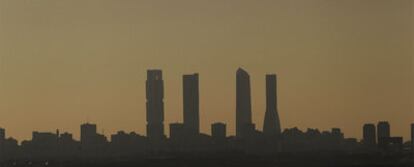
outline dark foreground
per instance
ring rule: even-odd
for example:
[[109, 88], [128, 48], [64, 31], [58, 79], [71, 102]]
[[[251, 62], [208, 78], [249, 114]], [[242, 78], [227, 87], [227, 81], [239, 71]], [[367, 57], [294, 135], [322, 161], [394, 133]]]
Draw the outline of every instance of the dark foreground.
[[201, 156], [189, 155], [163, 156], [151, 157], [144, 158], [112, 159], [88, 160], [83, 159], [51, 161], [43, 160], [38, 160], [34, 161], [28, 160], [9, 161], [1, 163], [0, 167], [18, 166], [25, 167], [42, 167], [46, 166], [59, 167], [414, 167], [414, 159], [413, 155], [359, 155], [309, 154], [304, 154], [300, 155], [296, 154], [282, 154], [284, 155], [264, 156], [230, 155], [205, 155]]

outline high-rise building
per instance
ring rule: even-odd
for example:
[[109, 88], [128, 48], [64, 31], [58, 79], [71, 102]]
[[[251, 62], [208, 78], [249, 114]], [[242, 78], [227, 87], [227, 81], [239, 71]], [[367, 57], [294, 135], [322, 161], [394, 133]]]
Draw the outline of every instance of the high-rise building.
[[184, 124], [186, 131], [190, 133], [191, 134], [199, 134], [200, 130], [199, 129], [199, 83], [198, 74], [193, 74], [191, 75], [184, 75], [183, 78], [183, 99], [184, 117], [183, 115]]
[[164, 139], [164, 123], [163, 125], [164, 117], [164, 104], [163, 100], [164, 96], [164, 85], [162, 77], [162, 70], [147, 70], [146, 92], [146, 96], [147, 102], [146, 101], [147, 117], [147, 136], [150, 141], [157, 142]]
[[249, 129], [248, 129], [252, 123], [251, 102], [250, 80], [250, 77], [248, 73], [244, 70], [240, 68], [237, 70], [236, 79], [236, 137], [241, 138], [248, 135], [250, 135], [245, 133], [249, 133]]
[[411, 125], [411, 142], [412, 150], [414, 153], [414, 123], [412, 124]]
[[279, 135], [281, 134], [281, 130], [280, 121], [277, 108], [277, 79], [276, 75], [272, 74], [273, 75], [266, 75], [266, 108], [264, 122], [263, 129], [263, 133], [268, 136], [274, 136]]
[[226, 124], [222, 123], [218, 123], [220, 122], [216, 123], [215, 123], [211, 125], [211, 132], [213, 139], [225, 139], [226, 137]]
[[390, 124], [388, 122], [384, 121], [380, 121], [377, 126], [377, 137], [378, 145], [381, 147], [385, 147], [388, 143], [385, 142], [388, 141], [388, 138], [390, 138]]
[[80, 135], [82, 145], [86, 145], [95, 143], [95, 139], [97, 135], [97, 128], [96, 124], [95, 124], [86, 123], [81, 125], [81, 137]]
[[372, 146], [376, 145], [376, 132], [375, 125], [373, 124], [365, 124], [363, 127], [363, 144], [367, 146]]

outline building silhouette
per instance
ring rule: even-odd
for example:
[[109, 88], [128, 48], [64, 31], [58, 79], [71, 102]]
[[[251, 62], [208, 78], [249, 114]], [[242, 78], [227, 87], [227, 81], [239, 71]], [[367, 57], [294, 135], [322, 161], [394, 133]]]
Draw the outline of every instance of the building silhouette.
[[184, 75], [183, 78], [183, 119], [185, 128], [187, 132], [188, 133], [192, 135], [199, 134], [200, 132], [199, 123], [200, 125], [199, 116], [199, 78], [198, 74], [193, 74], [191, 75]]
[[1, 156], [2, 158], [4, 153], [5, 148], [4, 147], [6, 138], [5, 135], [5, 129], [1, 128], [0, 129], [0, 160], [2, 160]]
[[95, 124], [86, 123], [81, 125], [81, 131], [80, 138], [81, 144], [83, 147], [87, 147], [87, 145], [90, 145], [94, 143], [96, 139], [97, 133], [97, 128], [96, 124]]
[[109, 149], [109, 152], [115, 157], [128, 157], [133, 155], [135, 156], [144, 154], [147, 149], [147, 145], [148, 145], [146, 138], [146, 137], [137, 134], [137, 133], [133, 132], [127, 133], [123, 131], [119, 131], [115, 134], [111, 135], [111, 141]]
[[57, 133], [45, 132], [41, 132], [35, 131], [33, 132], [32, 133], [32, 142], [39, 143], [43, 143], [47, 144], [52, 143], [56, 143], [58, 139], [59, 134]]
[[6, 139], [5, 136], [5, 129], [1, 128], [0, 129], [0, 142], [2, 142]]
[[173, 141], [183, 141], [183, 140], [185, 137], [186, 136], [185, 125], [181, 123], [171, 123], [170, 126], [170, 139]]
[[81, 147], [82, 155], [88, 157], [97, 157], [102, 156], [102, 155], [105, 149], [106, 150], [108, 143], [108, 141], [105, 135], [97, 133], [97, 124], [86, 123], [81, 125], [81, 141], [80, 145]]
[[65, 132], [61, 134], [58, 137], [58, 150], [60, 155], [68, 157], [72, 157], [78, 154], [79, 152], [80, 143], [73, 138], [73, 135], [67, 132]]
[[169, 125], [170, 131], [170, 136], [169, 141], [171, 145], [171, 149], [175, 151], [182, 151], [187, 149], [191, 140], [189, 140], [185, 126], [183, 123], [172, 123]]
[[254, 127], [252, 124], [251, 100], [250, 80], [250, 76], [249, 75], [246, 71], [241, 68], [240, 67], [237, 71], [236, 76], [236, 137], [238, 138], [242, 138], [247, 136], [251, 134]]
[[364, 124], [363, 129], [363, 144], [367, 146], [375, 146], [376, 144], [376, 139], [377, 141], [376, 134], [376, 129], [374, 124]]
[[[403, 137], [390, 136], [390, 123], [383, 121], [377, 124], [363, 124], [363, 138], [360, 143], [356, 138], [346, 138], [339, 127], [321, 131], [313, 128], [303, 131], [296, 127], [285, 129], [282, 133], [277, 108], [277, 75], [266, 75], [266, 109], [263, 128], [263, 132], [258, 131], [252, 121], [250, 85], [249, 74], [241, 68], [236, 73], [236, 136], [227, 136], [225, 123], [218, 122], [211, 124], [211, 135], [201, 134], [199, 128], [199, 85], [198, 74], [183, 75], [183, 107], [184, 123], [170, 123], [169, 128], [169, 139], [164, 134], [163, 121], [164, 113], [162, 72], [158, 70], [149, 70], [146, 83], [147, 113], [147, 136], [142, 136], [134, 132], [127, 133], [123, 131], [110, 135], [111, 141], [107, 140], [106, 135], [97, 133], [97, 124], [85, 123], [80, 125], [80, 141], [75, 140], [71, 133], [49, 132], [43, 132], [33, 131], [31, 140], [22, 141], [20, 145], [16, 139], [6, 138], [5, 129], [0, 128], [0, 166], [20, 166], [15, 164], [10, 164], [3, 165], [3, 163], [23, 161], [23, 166], [54, 166], [46, 164], [25, 164], [29, 162], [43, 162], [72, 163], [78, 161], [93, 163], [99, 162], [103, 164], [121, 163], [117, 166], [132, 166], [127, 163], [144, 163], [136, 166], [152, 166], [145, 163], [164, 161], [161, 166], [175, 164], [207, 158], [209, 163], [199, 163], [190, 166], [214, 166], [209, 162], [217, 160], [212, 159], [220, 156], [219, 162], [233, 160], [237, 166], [246, 166], [241, 161], [250, 156], [259, 158], [261, 163], [255, 164], [265, 164], [276, 161], [272, 157], [278, 156], [277, 164], [273, 166], [287, 166], [279, 163], [288, 160], [288, 167], [292, 162], [301, 161], [296, 158], [305, 157], [305, 162], [299, 166], [316, 166], [307, 163], [328, 159], [329, 163], [349, 161], [354, 165], [360, 163], [353, 161], [361, 159], [377, 163], [382, 158], [386, 159], [389, 154], [394, 163], [394, 157], [402, 156], [402, 162], [408, 162], [413, 154], [409, 152], [410, 148], [410, 142], [404, 143]], [[411, 147], [414, 152], [414, 122], [411, 126]], [[174, 163], [176, 158], [180, 159], [178, 163]], [[56, 166], [66, 166], [66, 164], [59, 164]], [[72, 164], [76, 166], [90, 166], [86, 165], [80, 165]], [[349, 160], [348, 157], [357, 157]]]
[[414, 123], [412, 124], [411, 125], [411, 147], [413, 153], [414, 151]]
[[280, 121], [277, 109], [277, 79], [276, 75], [272, 74], [270, 75], [266, 75], [266, 108], [264, 122], [263, 129], [263, 133], [268, 136], [277, 136], [281, 134], [281, 130]]
[[332, 136], [338, 139], [343, 139], [344, 138], [344, 134], [342, 132], [340, 128], [332, 128], [331, 131]]
[[164, 131], [164, 104], [163, 100], [164, 96], [164, 85], [162, 77], [162, 70], [147, 70], [146, 93], [146, 100], [147, 98], [146, 106], [147, 114], [146, 112], [147, 118], [147, 135], [150, 141], [155, 143], [159, 142], [165, 138]]
[[390, 138], [390, 124], [386, 121], [380, 121], [377, 126], [377, 139], [379, 147], [383, 148], [386, 147], [387, 143], [387, 138]]
[[219, 122], [215, 123], [214, 122], [211, 126], [211, 134], [213, 139], [225, 139], [226, 137], [226, 124]]

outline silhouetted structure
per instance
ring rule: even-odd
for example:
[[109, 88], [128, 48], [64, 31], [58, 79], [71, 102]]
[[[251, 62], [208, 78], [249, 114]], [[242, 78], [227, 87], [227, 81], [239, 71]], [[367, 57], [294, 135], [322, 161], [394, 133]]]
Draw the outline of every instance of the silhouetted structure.
[[376, 129], [374, 124], [365, 124], [363, 127], [363, 144], [367, 146], [374, 147], [372, 146], [376, 146]]
[[148, 143], [146, 137], [139, 135], [134, 132], [128, 133], [123, 132], [125, 131], [119, 131], [115, 134], [111, 135], [111, 141], [110, 146], [108, 151], [112, 156], [117, 157], [133, 157], [137, 155], [141, 155], [145, 154], [148, 149]]
[[6, 138], [5, 135], [5, 129], [1, 128], [0, 129], [0, 160], [1, 162], [4, 152], [4, 146]]
[[401, 152], [403, 149], [403, 137], [384, 137], [382, 139], [380, 147], [386, 151], [391, 152]]
[[8, 138], [4, 141], [3, 146], [3, 152], [1, 156], [0, 155], [0, 160], [6, 160], [15, 158], [19, 156], [20, 155], [19, 152], [20, 146], [19, 148], [18, 141], [16, 139], [12, 138]]
[[344, 139], [344, 135], [341, 130], [340, 128], [332, 128], [331, 131], [332, 135], [336, 140], [340, 140]]
[[250, 77], [248, 73], [240, 67], [237, 71], [236, 76], [236, 137], [241, 138], [245, 137], [251, 134], [252, 130], [251, 129], [255, 127], [252, 124], [251, 101], [250, 81]]
[[97, 128], [96, 124], [95, 124], [86, 123], [81, 125], [81, 129], [80, 140], [83, 148], [87, 147], [89, 145], [95, 144], [94, 143], [96, 139], [97, 133]]
[[0, 142], [2, 142], [6, 139], [5, 136], [5, 129], [1, 128], [0, 129]]
[[211, 125], [211, 132], [213, 139], [225, 139], [226, 137], [226, 124], [218, 122]]
[[146, 96], [147, 102], [146, 101], [147, 113], [147, 135], [150, 141], [155, 144], [161, 142], [165, 138], [164, 133], [164, 104], [163, 100], [164, 96], [164, 85], [162, 77], [162, 70], [147, 70], [146, 92]]
[[384, 121], [380, 121], [377, 126], [377, 138], [379, 139], [377, 139], [379, 147], [383, 148], [387, 145], [386, 141], [387, 141], [386, 139], [390, 137], [390, 126], [388, 122]]
[[185, 125], [181, 123], [171, 123], [170, 126], [170, 139], [174, 141], [185, 141], [182, 139], [184, 139], [186, 135], [185, 136], [186, 132], [185, 129]]
[[[345, 166], [361, 166], [368, 161], [377, 164], [380, 160], [390, 158], [384, 166], [393, 166], [397, 162], [413, 166], [414, 162], [411, 157], [413, 153], [409, 152], [409, 142], [403, 143], [403, 138], [390, 136], [390, 123], [383, 121], [378, 123], [377, 130], [374, 124], [363, 124], [363, 139], [361, 143], [355, 138], [346, 138], [339, 127], [324, 131], [309, 128], [305, 131], [296, 128], [289, 128], [281, 132], [280, 122], [277, 109], [277, 80], [276, 75], [266, 75], [266, 109], [263, 132], [258, 131], [252, 121], [250, 85], [249, 74], [242, 69], [238, 69], [236, 87], [236, 136], [227, 136], [225, 123], [212, 123], [211, 128], [211, 136], [200, 133], [199, 124], [199, 95], [198, 74], [188, 75], [183, 75], [184, 113], [184, 123], [173, 123], [169, 125], [169, 138], [165, 138], [163, 124], [164, 114], [162, 74], [160, 70], [148, 70], [146, 86], [147, 110], [147, 137], [132, 132], [128, 133], [121, 131], [111, 135], [111, 141], [107, 140], [106, 136], [98, 133], [96, 124], [85, 123], [80, 126], [80, 141], [76, 141], [70, 133], [50, 132], [32, 132], [32, 140], [22, 141], [19, 146], [17, 140], [10, 138], [6, 138], [5, 129], [0, 128], [0, 166], [94, 166], [87, 164], [75, 164], [76, 161], [91, 163], [101, 163], [105, 166], [152, 166], [145, 162], [156, 162], [161, 166], [170, 165], [177, 166], [215, 166], [215, 164], [203, 163], [214, 161], [227, 163], [232, 161], [236, 162], [232, 166], [245, 166], [247, 162], [256, 165], [285, 166], [291, 166], [296, 163], [300, 166], [309, 166], [308, 163], [323, 160], [329, 161], [326, 166], [332, 166], [332, 162]], [[414, 151], [414, 123], [411, 127], [412, 150]], [[189, 161], [195, 161], [194, 165], [182, 164]], [[259, 163], [252, 163], [252, 158], [261, 162]], [[204, 162], [196, 163], [201, 159], [206, 158]], [[177, 164], [173, 163], [175, 158], [179, 159]], [[56, 161], [55, 165], [48, 164]], [[22, 165], [16, 164], [23, 161]], [[132, 162], [138, 165], [129, 164]], [[358, 157], [353, 159], [348, 157]]]
[[282, 134], [283, 138], [283, 151], [288, 152], [292, 152], [315, 151], [326, 151], [353, 150], [357, 147], [357, 143], [356, 139], [349, 138], [345, 139], [343, 134], [339, 128], [334, 128], [330, 131], [324, 131], [320, 132], [318, 129], [314, 129], [308, 128], [306, 132], [302, 132], [302, 131], [295, 127], [290, 129], [285, 129]]
[[60, 156], [65, 157], [74, 157], [77, 155], [79, 155], [80, 148], [80, 144], [79, 142], [74, 140], [72, 134], [65, 132], [58, 136], [58, 152]]
[[277, 108], [277, 79], [276, 75], [266, 75], [266, 109], [263, 128], [263, 133], [268, 136], [279, 136], [281, 133], [281, 129], [279, 116]]
[[183, 99], [184, 117], [183, 115], [184, 124], [186, 131], [191, 135], [195, 135], [200, 133], [199, 126], [199, 83], [198, 74], [194, 74], [190, 75], [184, 75], [183, 78]]
[[95, 124], [86, 123], [81, 125], [81, 148], [83, 156], [90, 157], [97, 157], [102, 155], [104, 150], [107, 148], [107, 144], [108, 144], [107, 138], [103, 135], [97, 133], [97, 128], [96, 124]]
[[411, 148], [414, 153], [414, 123], [412, 124], [411, 125]]

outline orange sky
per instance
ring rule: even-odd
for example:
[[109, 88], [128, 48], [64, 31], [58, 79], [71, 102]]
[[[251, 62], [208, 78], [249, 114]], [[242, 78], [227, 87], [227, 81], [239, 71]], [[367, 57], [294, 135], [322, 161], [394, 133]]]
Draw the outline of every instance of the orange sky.
[[182, 75], [196, 72], [200, 73], [200, 111], [202, 132], [209, 133], [211, 123], [218, 121], [227, 122], [229, 134], [234, 134], [235, 108], [235, 73], [238, 67], [244, 67], [251, 75], [253, 107], [253, 120], [261, 130], [265, 109], [265, 73], [277, 73], [279, 84], [279, 112], [283, 128], [298, 127], [302, 129], [309, 127], [325, 130], [335, 127], [341, 127], [347, 137], [361, 137], [363, 124], [386, 120], [391, 121], [391, 134], [408, 137], [410, 123], [414, 122], [413, 77], [413, 0], [265, 0], [258, 1], [246, 0], [136, 0], [41, 0], [0, 0], [0, 127], [6, 128], [8, 135], [20, 139], [30, 139], [32, 130], [53, 131], [57, 129], [74, 133], [75, 137], [79, 137], [79, 125], [87, 120], [98, 124], [98, 128], [108, 136], [120, 129], [145, 134], [145, 90], [146, 68], [159, 68], [163, 70], [165, 83], [165, 126], [168, 134], [168, 123], [182, 121]]

